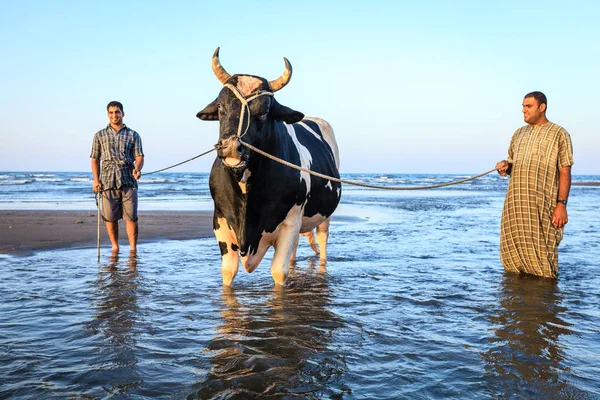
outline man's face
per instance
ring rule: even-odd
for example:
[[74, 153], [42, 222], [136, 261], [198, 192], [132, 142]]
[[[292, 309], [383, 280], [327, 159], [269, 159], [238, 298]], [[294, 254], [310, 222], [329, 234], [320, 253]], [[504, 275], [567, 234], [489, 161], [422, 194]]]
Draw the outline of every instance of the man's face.
[[108, 116], [109, 120], [112, 125], [116, 125], [118, 126], [122, 124], [122, 121], [124, 114], [117, 106], [110, 106], [108, 109]]
[[523, 106], [522, 111], [524, 115], [524, 121], [529, 124], [534, 125], [538, 124], [544, 118], [545, 104], [538, 104], [538, 102], [533, 96], [524, 98], [522, 106]]

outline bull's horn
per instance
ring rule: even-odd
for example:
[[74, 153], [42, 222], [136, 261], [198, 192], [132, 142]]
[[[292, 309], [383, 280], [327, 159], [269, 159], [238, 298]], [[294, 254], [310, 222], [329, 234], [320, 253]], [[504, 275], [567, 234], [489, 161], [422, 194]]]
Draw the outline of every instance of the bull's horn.
[[289, 83], [292, 73], [292, 68], [290, 63], [287, 58], [284, 57], [285, 69], [283, 73], [280, 77], [275, 80], [269, 82], [269, 86], [272, 91], [275, 92], [279, 90]]
[[218, 79], [221, 83], [225, 84], [231, 76], [222, 66], [219, 60], [219, 52], [220, 48], [218, 46], [214, 53], [212, 59], [212, 67], [213, 71]]

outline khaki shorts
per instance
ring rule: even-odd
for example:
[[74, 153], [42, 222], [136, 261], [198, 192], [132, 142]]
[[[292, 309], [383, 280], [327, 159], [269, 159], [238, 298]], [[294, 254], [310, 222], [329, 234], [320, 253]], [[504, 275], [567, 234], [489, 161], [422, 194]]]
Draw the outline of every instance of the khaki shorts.
[[127, 187], [115, 190], [106, 190], [102, 192], [102, 214], [104, 222], [115, 222], [121, 219], [136, 222], [138, 219], [137, 211], [138, 205], [138, 197], [137, 188]]

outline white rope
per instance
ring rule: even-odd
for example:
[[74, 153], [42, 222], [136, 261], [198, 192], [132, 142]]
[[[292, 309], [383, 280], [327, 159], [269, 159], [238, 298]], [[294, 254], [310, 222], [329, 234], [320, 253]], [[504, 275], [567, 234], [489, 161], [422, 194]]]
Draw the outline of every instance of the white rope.
[[[261, 91], [247, 98], [244, 97], [234, 85], [228, 84], [223, 85], [231, 90], [242, 104], [240, 111], [240, 119], [238, 125], [237, 134], [225, 140], [228, 141], [237, 138], [241, 144], [258, 153], [272, 160], [297, 170], [325, 179], [340, 183], [369, 188], [387, 190], [416, 190], [431, 189], [455, 185], [476, 179], [498, 170], [495, 168], [480, 174], [456, 181], [434, 185], [427, 186], [405, 187], [395, 187], [367, 184], [359, 182], [346, 180], [319, 173], [299, 166], [269, 154], [243, 141], [242, 138], [247, 132], [250, 126], [251, 113], [248, 102], [261, 96], [274, 96], [274, 92]], [[190, 161], [209, 153], [223, 146], [222, 142], [221, 144], [217, 144], [210, 150], [180, 163], [155, 171], [144, 174], [148, 175], [166, 170]], [[248, 114], [246, 127], [242, 133], [242, 129], [245, 109]], [[233, 168], [236, 166], [228, 166]]]
[[389, 190], [416, 190], [431, 189], [454, 185], [473, 180], [497, 170], [495, 168], [481, 174], [457, 181], [429, 186], [405, 187], [395, 187], [376, 185], [365, 184], [360, 182], [344, 180], [326, 175], [304, 168], [298, 166], [294, 164], [271, 155], [245, 142], [240, 138], [238, 138], [241, 144], [262, 155], [272, 160], [300, 171], [305, 172], [318, 177], [336, 182], [369, 188]]

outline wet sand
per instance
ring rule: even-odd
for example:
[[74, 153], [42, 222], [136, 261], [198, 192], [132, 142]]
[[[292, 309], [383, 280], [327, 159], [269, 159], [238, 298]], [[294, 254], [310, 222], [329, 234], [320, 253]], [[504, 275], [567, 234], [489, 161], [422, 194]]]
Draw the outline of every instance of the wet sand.
[[581, 182], [572, 182], [572, 186], [591, 186], [595, 187], [600, 186], [600, 182], [588, 181], [585, 181]]
[[[0, 211], [0, 254], [17, 255], [27, 255], [37, 251], [70, 248], [97, 248], [97, 213], [90, 211], [54, 211], [20, 210], [18, 211]], [[164, 240], [181, 240], [213, 237], [212, 222], [212, 211], [139, 211], [139, 233], [138, 244]], [[125, 222], [120, 220], [119, 243], [122, 251], [128, 251], [129, 245], [125, 229]], [[107, 234], [105, 226], [101, 221], [100, 232], [100, 244], [103, 249], [111, 247]]]

